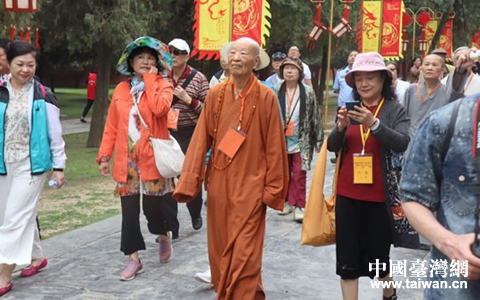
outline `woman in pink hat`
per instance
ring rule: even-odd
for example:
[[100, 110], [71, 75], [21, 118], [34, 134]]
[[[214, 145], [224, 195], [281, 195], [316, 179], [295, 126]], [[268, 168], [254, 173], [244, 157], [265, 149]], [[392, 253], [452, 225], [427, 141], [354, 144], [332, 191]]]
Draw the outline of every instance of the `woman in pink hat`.
[[[382, 281], [393, 280], [389, 275], [390, 266], [389, 261], [390, 245], [410, 247], [416, 247], [418, 243], [418, 235], [408, 223], [401, 210], [398, 194], [399, 170], [394, 168], [391, 162], [392, 152], [402, 152], [407, 149], [410, 139], [408, 135], [409, 121], [404, 108], [398, 103], [392, 83], [392, 73], [386, 67], [381, 55], [372, 52], [358, 54], [351, 70], [346, 77], [347, 84], [353, 88], [353, 95], [359, 102], [340, 109], [338, 113], [338, 121], [328, 138], [328, 150], [335, 152], [342, 150], [342, 157], [337, 186], [336, 222], [337, 230], [337, 244], [336, 249], [337, 263], [336, 272], [341, 278], [341, 286], [344, 299], [358, 299], [358, 278], [362, 276], [377, 277]], [[396, 299], [396, 291], [392, 288], [383, 289], [383, 299]]]

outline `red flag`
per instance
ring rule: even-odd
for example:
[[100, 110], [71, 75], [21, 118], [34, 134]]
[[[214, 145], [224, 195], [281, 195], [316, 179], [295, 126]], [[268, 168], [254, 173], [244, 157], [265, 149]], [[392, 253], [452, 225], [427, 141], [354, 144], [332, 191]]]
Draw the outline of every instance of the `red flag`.
[[25, 40], [28, 44], [30, 41], [30, 37], [31, 31], [30, 27], [27, 27], [26, 35]]
[[446, 50], [447, 54], [446, 58], [452, 58], [453, 49], [452, 44], [453, 46], [453, 19], [448, 19], [442, 31], [439, 39], [437, 45], [437, 47]]
[[15, 38], [15, 32], [16, 28], [15, 25], [11, 24], [10, 39], [11, 40], [13, 41]]
[[393, 0], [391, 1], [385, 1], [383, 8], [383, 23], [382, 38], [381, 55], [385, 57], [398, 58], [401, 54], [401, 49], [402, 17], [402, 1], [398, 0]]
[[35, 48], [39, 49], [40, 48], [39, 41], [39, 30], [40, 29], [36, 28], [35, 33]]

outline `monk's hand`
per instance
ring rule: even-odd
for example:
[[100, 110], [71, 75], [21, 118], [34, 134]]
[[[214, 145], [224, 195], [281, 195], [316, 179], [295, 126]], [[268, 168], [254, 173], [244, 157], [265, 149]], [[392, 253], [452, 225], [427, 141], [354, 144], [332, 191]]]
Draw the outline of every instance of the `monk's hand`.
[[192, 99], [188, 94], [181, 86], [176, 86], [174, 90], [174, 95], [178, 98], [184, 102], [188, 105], [190, 105], [192, 101]]
[[371, 111], [364, 107], [355, 105], [353, 110], [348, 111], [348, 116], [352, 119], [362, 124], [367, 126], [371, 126], [374, 123], [375, 119]]
[[476, 64], [477, 61], [479, 61], [478, 57], [475, 57], [475, 51], [477, 50], [474, 46], [473, 48], [456, 51], [458, 52], [455, 55], [456, 59], [455, 60], [455, 66], [458, 72], [463, 73], [465, 73], [467, 69], [471, 68], [472, 66]]
[[350, 122], [350, 119], [348, 115], [347, 110], [345, 106], [344, 106], [338, 111], [337, 115], [337, 119], [338, 119], [337, 125], [338, 131], [343, 132]]

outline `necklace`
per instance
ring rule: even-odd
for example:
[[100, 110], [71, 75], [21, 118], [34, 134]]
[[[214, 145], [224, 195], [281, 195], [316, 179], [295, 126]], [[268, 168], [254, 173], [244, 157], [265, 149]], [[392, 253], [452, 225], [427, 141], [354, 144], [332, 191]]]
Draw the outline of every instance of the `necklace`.
[[[233, 159], [229, 158], [228, 162], [223, 166], [219, 166], [216, 162], [214, 152], [215, 154], [215, 148], [217, 141], [217, 137], [220, 118], [221, 113], [225, 97], [226, 86], [230, 83], [230, 80], [227, 81], [223, 82], [219, 94], [217, 106], [214, 112], [214, 129], [212, 145], [211, 161], [212, 161], [214, 168], [220, 171], [224, 170], [232, 163]], [[244, 130], [245, 134], [247, 133], [250, 128], [251, 123], [253, 118], [253, 116], [256, 110], [258, 98], [259, 98], [260, 88], [258, 80], [254, 79], [256, 81], [255, 86], [256, 90], [252, 108], [252, 112], [251, 112]]]

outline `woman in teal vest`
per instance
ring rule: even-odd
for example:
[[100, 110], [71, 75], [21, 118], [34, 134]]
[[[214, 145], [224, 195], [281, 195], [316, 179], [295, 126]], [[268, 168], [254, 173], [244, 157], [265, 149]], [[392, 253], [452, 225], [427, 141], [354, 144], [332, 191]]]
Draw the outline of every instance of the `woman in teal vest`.
[[39, 82], [33, 78], [36, 70], [37, 51], [29, 44], [22, 41], [13, 41], [7, 52], [7, 58], [11, 74], [7, 75], [7, 79], [0, 87], [0, 246], [0, 297], [12, 289], [12, 272], [17, 264], [30, 264], [38, 270], [47, 264], [38, 242], [33, 241], [38, 238], [38, 229], [36, 225], [37, 205], [45, 181], [49, 172], [53, 169], [49, 179], [56, 181], [58, 187], [63, 186], [65, 179], [63, 171], [66, 161], [65, 148], [59, 116], [59, 110], [55, 96]]

